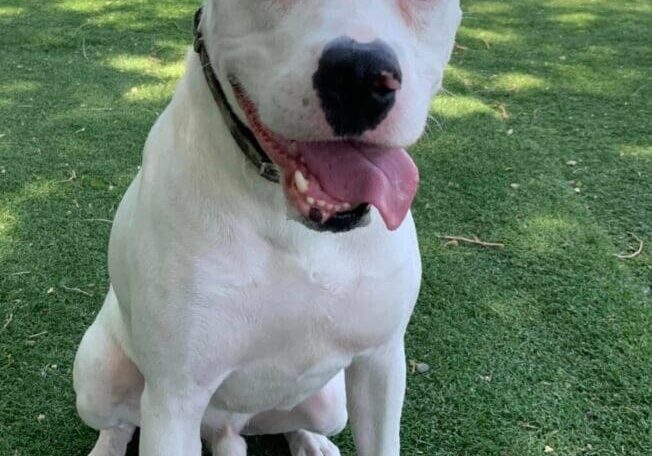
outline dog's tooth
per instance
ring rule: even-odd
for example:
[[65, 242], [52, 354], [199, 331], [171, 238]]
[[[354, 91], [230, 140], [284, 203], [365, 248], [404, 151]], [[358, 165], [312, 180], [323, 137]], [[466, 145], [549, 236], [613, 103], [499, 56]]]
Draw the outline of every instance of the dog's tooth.
[[327, 208], [329, 211], [333, 211], [335, 207], [333, 204], [329, 204], [328, 203]]
[[342, 209], [346, 211], [350, 210], [351, 208], [351, 204], [347, 203], [343, 203], [345, 204], [342, 204]]
[[317, 202], [318, 206], [322, 208], [326, 207], [327, 203], [323, 200], [318, 200]]
[[296, 170], [294, 177], [295, 184], [297, 188], [298, 191], [303, 194], [307, 193], [309, 189], [309, 183], [307, 179], [305, 177], [300, 170]]
[[341, 212], [342, 210], [342, 206], [340, 205], [334, 205], [334, 208], [335, 212]]
[[307, 197], [306, 200], [307, 203], [312, 206], [315, 204], [315, 199], [311, 197]]

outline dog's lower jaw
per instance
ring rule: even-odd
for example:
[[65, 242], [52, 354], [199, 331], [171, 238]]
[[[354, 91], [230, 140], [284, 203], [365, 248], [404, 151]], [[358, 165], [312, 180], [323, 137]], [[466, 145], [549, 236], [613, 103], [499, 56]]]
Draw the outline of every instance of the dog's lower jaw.
[[344, 233], [366, 227], [371, 223], [370, 210], [370, 205], [362, 204], [349, 211], [339, 213], [333, 217], [329, 218], [326, 222], [322, 222], [322, 216], [317, 208], [312, 209], [310, 215], [310, 220], [297, 214], [295, 219], [311, 230], [319, 232]]

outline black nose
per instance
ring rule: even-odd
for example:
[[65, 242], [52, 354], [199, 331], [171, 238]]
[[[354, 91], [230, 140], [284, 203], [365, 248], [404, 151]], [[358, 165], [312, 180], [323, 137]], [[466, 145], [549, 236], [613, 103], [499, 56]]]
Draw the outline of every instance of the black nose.
[[401, 88], [402, 76], [398, 58], [387, 44], [379, 40], [369, 43], [359, 43], [348, 37], [341, 37], [328, 44], [321, 56], [317, 70], [313, 77], [313, 85], [319, 96], [327, 120], [337, 136], [357, 136], [378, 126], [386, 117], [395, 103], [396, 93]]

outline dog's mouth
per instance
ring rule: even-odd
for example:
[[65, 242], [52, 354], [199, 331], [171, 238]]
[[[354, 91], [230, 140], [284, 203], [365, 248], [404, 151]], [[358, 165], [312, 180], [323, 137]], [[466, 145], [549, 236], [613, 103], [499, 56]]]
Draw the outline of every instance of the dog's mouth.
[[273, 132], [263, 124], [258, 115], [256, 106], [240, 86], [234, 83], [234, 91], [239, 104], [245, 114], [250, 127], [260, 146], [281, 171], [281, 180], [286, 198], [303, 219], [304, 224], [316, 230], [339, 232], [347, 231], [366, 224], [370, 205], [377, 208], [389, 230], [396, 230], [406, 217], [416, 193], [419, 181], [418, 169], [405, 149], [385, 147], [352, 140], [320, 141], [310, 142], [291, 140]]

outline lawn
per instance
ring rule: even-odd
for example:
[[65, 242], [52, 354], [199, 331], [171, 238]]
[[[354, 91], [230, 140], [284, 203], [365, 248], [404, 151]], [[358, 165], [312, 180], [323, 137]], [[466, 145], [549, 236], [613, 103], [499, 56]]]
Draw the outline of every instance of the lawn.
[[[426, 374], [410, 374], [403, 426], [403, 455], [602, 455], [652, 455], [652, 102], [650, 37], [652, 5], [648, 0], [465, 0], [465, 18], [442, 96], [432, 106], [432, 118], [425, 139], [412, 150], [421, 168], [423, 183], [415, 208], [425, 266], [422, 294], [407, 339], [408, 359], [431, 366]], [[0, 455], [86, 455], [96, 436], [76, 416], [70, 378], [75, 347], [99, 308], [107, 285], [106, 252], [111, 219], [121, 196], [137, 170], [146, 133], [169, 99], [183, 68], [183, 57], [191, 40], [190, 21], [198, 0], [1, 0], [0, 5]], [[437, 235], [460, 235], [505, 243], [504, 249], [448, 244]], [[251, 455], [287, 455], [280, 439], [252, 441]], [[348, 432], [338, 439], [344, 455], [354, 455]], [[639, 238], [646, 244], [640, 256], [621, 260], [614, 255], [636, 252]]]

